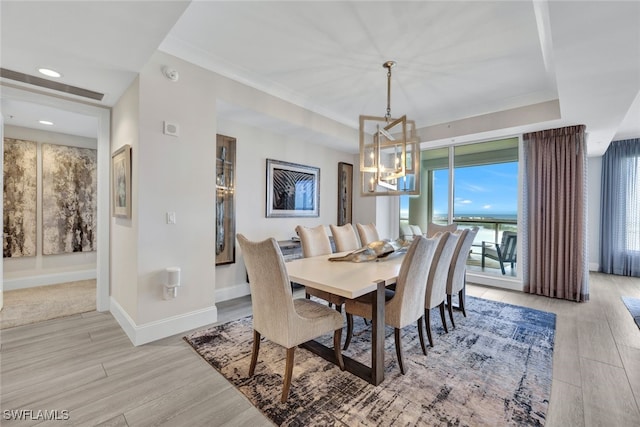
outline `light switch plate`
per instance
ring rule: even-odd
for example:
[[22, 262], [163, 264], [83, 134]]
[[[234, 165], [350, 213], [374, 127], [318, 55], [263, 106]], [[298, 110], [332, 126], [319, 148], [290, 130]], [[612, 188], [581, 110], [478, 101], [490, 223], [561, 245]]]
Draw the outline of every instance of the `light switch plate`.
[[174, 212], [167, 212], [166, 215], [166, 220], [167, 224], [176, 224], [176, 213]]

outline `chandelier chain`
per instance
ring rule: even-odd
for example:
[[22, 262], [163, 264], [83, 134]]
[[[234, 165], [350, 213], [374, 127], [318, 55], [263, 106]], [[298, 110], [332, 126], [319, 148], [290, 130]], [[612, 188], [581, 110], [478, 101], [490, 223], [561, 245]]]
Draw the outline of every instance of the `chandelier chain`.
[[391, 116], [390, 97], [391, 99], [391, 68], [397, 65], [395, 61], [389, 60], [391, 61], [386, 61], [382, 66], [387, 69], [387, 108], [385, 118], [387, 123], [389, 123]]
[[391, 67], [389, 67], [387, 73], [387, 114], [384, 116], [387, 120], [387, 124], [391, 118]]
[[388, 69], [387, 74], [387, 106], [385, 118], [387, 122], [389, 122], [391, 118], [391, 109], [390, 105], [391, 89], [391, 69], [392, 65], [386, 62], [385, 67]]

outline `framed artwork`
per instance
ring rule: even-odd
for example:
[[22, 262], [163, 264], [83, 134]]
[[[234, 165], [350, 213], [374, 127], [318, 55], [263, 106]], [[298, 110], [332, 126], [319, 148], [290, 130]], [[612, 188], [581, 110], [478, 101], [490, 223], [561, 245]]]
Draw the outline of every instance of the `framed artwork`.
[[345, 162], [338, 162], [338, 198], [337, 203], [338, 207], [337, 224], [339, 226], [352, 222], [352, 204], [353, 182], [353, 165]]
[[36, 226], [37, 160], [37, 142], [8, 138], [4, 138], [4, 159], [3, 166], [4, 174], [3, 197], [3, 231], [4, 235], [3, 244], [3, 258], [27, 257], [36, 255]]
[[96, 251], [97, 245], [97, 150], [93, 149], [49, 144], [42, 144], [42, 232], [43, 236], [42, 249], [42, 255], [51, 255], [67, 253]]
[[236, 139], [234, 138], [222, 135], [217, 135], [216, 140], [216, 240], [215, 244], [216, 252], [216, 265], [231, 264], [235, 262], [235, 176]]
[[320, 168], [270, 159], [266, 161], [266, 217], [319, 217], [320, 192]]
[[113, 196], [112, 205], [112, 217], [131, 218], [132, 213], [131, 208], [131, 145], [124, 145], [115, 152], [112, 156], [112, 192]]

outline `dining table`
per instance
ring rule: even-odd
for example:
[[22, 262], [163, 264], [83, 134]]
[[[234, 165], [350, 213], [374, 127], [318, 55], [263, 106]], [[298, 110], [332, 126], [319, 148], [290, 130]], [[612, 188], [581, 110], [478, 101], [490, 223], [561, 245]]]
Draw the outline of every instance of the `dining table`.
[[[385, 303], [385, 288], [396, 283], [404, 255], [403, 251], [399, 251], [382, 258], [365, 262], [339, 261], [331, 261], [330, 258], [335, 258], [348, 254], [349, 252], [339, 253], [298, 259], [285, 263], [289, 279], [293, 282], [343, 297], [349, 299], [355, 299], [366, 294], [372, 294], [372, 302], [373, 306], [371, 323], [372, 327], [371, 354], [370, 367], [343, 354], [345, 369], [374, 385], [380, 384], [384, 379]], [[302, 346], [329, 361], [337, 363], [333, 349], [315, 340], [305, 342]]]

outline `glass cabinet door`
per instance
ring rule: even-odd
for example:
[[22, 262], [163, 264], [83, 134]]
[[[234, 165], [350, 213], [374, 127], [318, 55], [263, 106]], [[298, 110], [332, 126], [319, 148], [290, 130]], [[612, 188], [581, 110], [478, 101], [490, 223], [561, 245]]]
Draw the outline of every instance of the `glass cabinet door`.
[[216, 240], [215, 244], [216, 256], [216, 265], [235, 263], [235, 167], [236, 139], [234, 138], [222, 135], [217, 135], [216, 144]]

